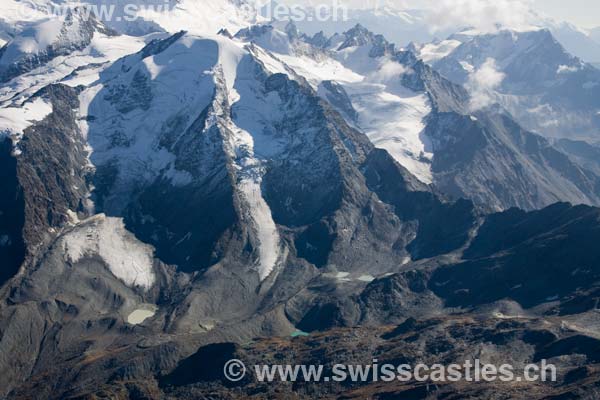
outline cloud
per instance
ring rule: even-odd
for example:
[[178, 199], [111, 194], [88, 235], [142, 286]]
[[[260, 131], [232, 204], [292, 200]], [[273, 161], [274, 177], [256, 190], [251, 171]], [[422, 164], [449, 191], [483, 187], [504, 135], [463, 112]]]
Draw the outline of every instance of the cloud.
[[579, 67], [575, 66], [560, 65], [557, 70], [557, 74], [563, 74], [568, 73], [575, 72], [579, 70]]
[[489, 106], [494, 103], [494, 90], [500, 86], [505, 77], [504, 73], [498, 70], [495, 60], [489, 57], [482, 66], [471, 74], [470, 75], [465, 86], [470, 93], [471, 97], [470, 105], [472, 112]]
[[385, 61], [381, 63], [377, 71], [371, 73], [367, 78], [368, 81], [378, 83], [387, 83], [396, 80], [401, 75], [412, 72], [410, 69], [408, 69], [398, 62], [386, 59]]
[[442, 30], [455, 27], [470, 27], [486, 33], [498, 31], [498, 27], [514, 29], [527, 29], [538, 19], [533, 10], [531, 0], [437, 0], [428, 14], [427, 19], [433, 31]]

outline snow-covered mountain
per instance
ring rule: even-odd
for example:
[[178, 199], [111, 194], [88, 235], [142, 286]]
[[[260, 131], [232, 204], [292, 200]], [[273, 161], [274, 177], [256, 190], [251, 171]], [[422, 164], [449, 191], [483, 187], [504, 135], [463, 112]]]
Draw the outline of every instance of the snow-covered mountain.
[[[428, 11], [415, 9], [409, 10], [402, 10], [394, 8], [389, 3], [376, 9], [369, 8], [363, 9], [348, 9], [345, 18], [332, 19], [320, 22], [317, 18], [308, 18], [295, 22], [300, 30], [311, 36], [322, 31], [328, 36], [352, 29], [357, 23], [370, 30], [381, 34], [391, 41], [401, 46], [406, 46], [411, 42], [426, 43], [431, 41], [436, 37], [445, 37], [454, 32], [457, 28], [452, 28], [434, 32], [428, 22], [427, 17]], [[274, 9], [278, 3], [274, 2], [270, 9]]]
[[[240, 33], [241, 37], [271, 50], [295, 71], [306, 78], [318, 92], [352, 120], [357, 127], [365, 132], [375, 146], [387, 150], [395, 159], [423, 182], [431, 183], [451, 196], [471, 198], [478, 204], [495, 209], [517, 206], [525, 208], [537, 208], [559, 200], [594, 204], [598, 203], [598, 178], [592, 173], [576, 166], [543, 139], [520, 128], [509, 115], [498, 109], [474, 110], [468, 95], [463, 88], [452, 84], [432, 71], [409, 51], [398, 51], [393, 44], [359, 25], [341, 35], [335, 35], [324, 42], [320, 33], [311, 38], [300, 36], [291, 27], [292, 35], [273, 28]], [[317, 43], [321, 53], [307, 43]], [[494, 182], [494, 190], [489, 189], [490, 182]], [[464, 130], [470, 131], [471, 135], [464, 135]]]
[[[541, 29], [526, 32], [502, 31], [495, 34], [479, 34], [473, 31], [451, 36], [448, 40], [435, 45], [423, 48], [425, 55], [436, 69], [454, 82], [467, 85], [492, 102], [498, 102], [515, 116], [522, 125], [544, 136], [596, 140], [600, 127], [600, 98], [598, 94], [600, 82], [600, 71], [567, 52], [548, 30]], [[430, 48], [446, 50], [438, 52], [436, 57], [429, 55], [436, 52]], [[490, 74], [499, 81], [491, 86]]]
[[62, 17], [44, 20], [34, 23], [19, 33], [0, 50], [0, 81], [4, 82], [35, 69], [58, 57], [66, 57], [75, 52], [84, 50], [91, 44], [95, 33], [105, 36], [116, 36], [116, 32], [109, 29], [93, 17], [89, 18], [81, 8], [75, 8]]
[[[342, 181], [356, 175], [373, 147], [387, 151], [396, 162], [419, 180], [419, 190], [430, 184], [453, 198], [468, 197], [487, 209], [538, 208], [560, 200], [592, 204], [598, 203], [597, 176], [573, 165], [544, 140], [524, 131], [499, 110], [473, 111], [467, 91], [437, 74], [410, 51], [399, 50], [384, 38], [358, 25], [342, 34], [305, 36], [292, 23], [284, 26], [256, 25], [240, 29], [237, 34], [157, 33], [140, 38], [120, 34], [94, 18], [85, 21], [76, 9], [62, 19], [32, 23], [3, 48], [1, 60], [6, 83], [0, 90], [2, 104], [0, 129], [13, 141], [12, 153], [18, 157], [27, 152], [27, 131], [55, 115], [56, 99], [43, 94], [46, 87], [63, 87], [57, 96], [78, 104], [74, 111], [81, 139], [77, 141], [88, 152], [85, 164], [78, 167], [91, 186], [76, 181], [66, 203], [78, 206], [55, 211], [63, 216], [47, 222], [49, 230], [71, 218], [71, 212], [124, 218], [128, 228], [144, 241], [155, 246], [161, 259], [188, 271], [207, 268], [228, 255], [217, 249], [250, 247], [248, 254], [261, 282], [275, 272], [290, 250], [279, 226], [306, 227], [334, 210], [344, 194]], [[201, 204], [208, 209], [223, 209], [218, 220], [203, 213], [184, 216], [185, 205]], [[33, 233], [25, 244], [39, 246], [49, 237]], [[163, 201], [171, 207], [155, 207], [158, 194], [172, 193]], [[451, 55], [459, 54], [479, 36], [456, 47]], [[147, 19], [170, 31], [162, 17]], [[184, 11], [185, 2], [175, 4], [167, 13]], [[291, 174], [303, 183], [294, 184], [282, 178]], [[224, 237], [239, 228], [240, 240]], [[565, 68], [571, 68], [579, 61], [569, 58]], [[308, 108], [315, 119], [301, 118]], [[481, 62], [492, 57], [482, 49]], [[311, 188], [310, 198], [302, 190], [308, 184]], [[69, 87], [77, 91], [77, 98], [72, 98]], [[530, 34], [549, 36], [544, 30]], [[325, 137], [314, 132], [330, 132]], [[493, 55], [501, 62], [502, 53]]]
[[[470, 27], [468, 21], [455, 18], [459, 13], [440, 23], [440, 18], [444, 19], [439, 10], [429, 8], [419, 9], [406, 9], [387, 2], [383, 4], [375, 2], [359, 9], [350, 7], [346, 11], [346, 18], [331, 19], [326, 21], [320, 21], [315, 17], [303, 19], [297, 22], [299, 29], [308, 34], [312, 35], [321, 31], [328, 35], [349, 30], [354, 26], [359, 23], [372, 31], [382, 34], [389, 40], [400, 46], [407, 46], [411, 43], [422, 45], [434, 42]], [[519, 24], [516, 20], [512, 25], [507, 21], [498, 22], [499, 29], [522, 30], [529, 26], [541, 29], [548, 29], [559, 42], [570, 53], [589, 63], [600, 63], [600, 40], [593, 30], [588, 32], [570, 23], [556, 20], [529, 10], [529, 15], [521, 17], [529, 19], [528, 24]], [[268, 10], [274, 10], [278, 3], [273, 1]], [[497, 29], [484, 29], [484, 33], [494, 33]], [[316, 12], [309, 8], [309, 15]], [[267, 13], [263, 10], [264, 15], [273, 15]], [[478, 21], [470, 21], [477, 25]]]
[[[393, 324], [421, 316], [445, 317], [465, 308], [460, 320], [498, 319], [497, 308], [540, 307], [527, 312], [540, 317], [557, 314], [548, 299], [559, 294], [564, 307], [576, 309], [583, 327], [594, 308], [579, 299], [597, 289], [597, 208], [561, 204], [536, 213], [514, 210], [488, 215], [515, 206], [533, 210], [560, 201], [600, 205], [600, 180], [593, 165], [581, 167], [565, 154], [578, 152], [561, 142], [561, 152], [550, 141], [521, 127], [506, 110], [494, 104], [472, 107], [490, 93], [475, 96], [473, 89], [516, 89], [527, 78], [538, 91], [561, 70], [587, 67], [550, 41], [535, 51], [560, 58], [560, 65], [533, 64], [539, 75], [511, 57], [515, 38], [495, 35], [488, 40], [512, 46], [479, 46], [477, 57], [466, 58], [477, 72], [488, 63], [481, 80], [461, 85], [444, 77], [409, 49], [402, 49], [359, 24], [337, 34], [304, 35], [292, 24], [253, 24], [235, 2], [208, 1], [199, 8], [190, 0], [170, 3], [165, 13], [149, 13], [132, 25], [85, 18], [76, 9], [59, 19], [33, 18], [18, 24], [0, 53], [0, 276], [0, 395], [16, 398], [59, 398], [92, 396], [195, 397], [208, 381], [201, 379], [170, 385], [171, 372], [188, 368], [187, 361], [202, 345], [255, 342], [256, 338], [364, 324]], [[413, 50], [444, 62], [481, 38], [461, 36]], [[582, 359], [561, 354], [564, 368], [581, 367]], [[220, 350], [198, 358], [210, 364], [229, 354]], [[538, 31], [515, 41], [528, 44], [548, 32]], [[453, 345], [467, 339], [487, 344], [487, 339], [464, 333]], [[561, 284], [538, 287], [535, 275]], [[514, 69], [519, 72], [507, 83], [498, 77]], [[518, 44], [519, 55], [532, 55], [529, 46]], [[586, 245], [586, 255], [578, 254], [577, 242]], [[546, 324], [562, 332], [561, 320]], [[510, 283], [496, 289], [494, 277]], [[498, 83], [491, 88], [484, 85], [489, 76]], [[496, 71], [489, 59], [506, 69]], [[574, 273], [570, 261], [582, 266]]]
[[[95, 328], [76, 328], [81, 321], [123, 315], [123, 327], [136, 325], [138, 313], [171, 315], [168, 331], [203, 335], [222, 325], [235, 336], [263, 330], [267, 326], [275, 333], [294, 329], [283, 313], [282, 304], [296, 296], [314, 277], [341, 267], [354, 285], [365, 285], [377, 275], [388, 273], [411, 260], [446, 253], [462, 246], [474, 224], [473, 207], [467, 202], [452, 203], [441, 200], [386, 153], [375, 149], [368, 137], [321, 98], [312, 83], [279, 57], [247, 40], [256, 32], [265, 32], [265, 46], [283, 33], [261, 28], [242, 32], [237, 40], [226, 35], [200, 36], [183, 32], [157, 39], [121, 58], [56, 76], [40, 90], [32, 90], [35, 73], [44, 76], [58, 58], [48, 59], [7, 83], [23, 90], [2, 109], [36, 107], [45, 112], [29, 119], [17, 138], [4, 139], [2, 161], [12, 179], [1, 213], [15, 212], [19, 219], [2, 221], [3, 253], [10, 253], [15, 263], [5, 268], [9, 285], [20, 285], [21, 278], [31, 282], [6, 313], [23, 312], [22, 320], [45, 319], [36, 311], [23, 308], [28, 299], [59, 297], [78, 309], [78, 322], [72, 325], [78, 341], [100, 334]], [[26, 373], [3, 366], [2, 388], [6, 391], [19, 385]], [[362, 31], [346, 36], [348, 49], [374, 35]], [[440, 239], [433, 222], [442, 218], [453, 221]], [[83, 50], [72, 49], [71, 57], [85, 57], [100, 33], [94, 32], [91, 43]], [[0, 346], [20, 346], [19, 335], [5, 335]], [[14, 318], [1, 318], [3, 330], [12, 329]], [[378, 194], [397, 204], [398, 209], [381, 201]], [[21, 79], [30, 85], [13, 85]], [[32, 365], [23, 359], [26, 370]]]
[[594, 38], [594, 33], [585, 31], [567, 22], [558, 22], [547, 19], [543, 26], [548, 29], [564, 48], [570, 53], [588, 63], [600, 63], [600, 41]]
[[244, 0], [204, 0], [200, 2], [192, 0], [134, 0], [125, 2], [121, 0], [86, 0], [82, 1], [62, 0], [55, 1], [49, 0], [2, 0], [2, 14], [0, 18], [0, 38], [5, 41], [17, 33], [29, 28], [32, 24], [65, 16], [71, 10], [78, 8], [87, 10], [85, 15], [92, 15], [108, 27], [121, 33], [137, 36], [160, 31], [176, 32], [183, 29], [199, 34], [214, 34], [221, 29], [227, 29], [235, 32], [245, 26], [259, 22], [261, 18], [251, 2]]
[[342, 35], [335, 35], [319, 46], [312, 46], [307, 42], [317, 43], [318, 36], [306, 41], [273, 28], [251, 36], [241, 33], [238, 37], [258, 44], [276, 54], [298, 74], [308, 80], [314, 90], [338, 107], [347, 115], [352, 116], [351, 121], [366, 133], [375, 146], [388, 150], [395, 159], [425, 183], [431, 183], [432, 179], [430, 168], [431, 154], [427, 138], [420, 135], [424, 128], [424, 119], [432, 111], [427, 96], [423, 91], [414, 91], [402, 84], [403, 77], [410, 73], [410, 62], [417, 62], [407, 53], [397, 53], [392, 45], [381, 36], [375, 35], [361, 25], [357, 25]]

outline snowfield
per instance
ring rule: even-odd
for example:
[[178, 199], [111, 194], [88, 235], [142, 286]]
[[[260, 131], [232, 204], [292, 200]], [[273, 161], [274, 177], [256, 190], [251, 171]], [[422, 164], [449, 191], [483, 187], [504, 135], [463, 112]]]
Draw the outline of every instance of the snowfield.
[[124, 56], [137, 52], [145, 45], [145, 38], [125, 36], [110, 37], [100, 33], [96, 33], [90, 46], [80, 51], [76, 51], [66, 56], [57, 57], [43, 66], [21, 75], [0, 87], [0, 106], [9, 106], [24, 101], [40, 89], [52, 83], [61, 82], [70, 86], [87, 85], [98, 80], [100, 72], [113, 62]]
[[100, 214], [77, 226], [63, 237], [62, 242], [66, 261], [76, 264], [87, 257], [98, 256], [103, 260], [113, 275], [131, 287], [139, 286], [147, 290], [151, 288], [156, 280], [153, 270], [153, 248], [138, 241], [131, 233], [126, 230], [122, 218], [110, 218]]
[[424, 119], [431, 111], [427, 95], [412, 92], [407, 89], [403, 95], [393, 94], [387, 91], [378, 84], [366, 84], [354, 84], [347, 88], [350, 97], [356, 110], [359, 114], [359, 124], [376, 147], [387, 150], [400, 164], [406, 168], [421, 181], [428, 184], [432, 183], [431, 161], [433, 157], [432, 148], [427, 137], [421, 132], [425, 129]]
[[37, 122], [42, 120], [52, 112], [52, 105], [48, 102], [41, 98], [36, 98], [32, 101], [28, 101], [20, 107], [12, 107], [0, 108], [0, 137], [5, 136], [9, 136], [12, 140], [15, 147], [15, 155], [19, 155], [18, 144], [22, 137], [25, 129]]

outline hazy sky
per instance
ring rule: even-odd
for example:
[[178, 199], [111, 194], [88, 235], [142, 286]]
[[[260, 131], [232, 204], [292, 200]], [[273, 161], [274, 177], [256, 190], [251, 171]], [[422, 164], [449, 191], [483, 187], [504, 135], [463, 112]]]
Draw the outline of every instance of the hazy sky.
[[354, 8], [371, 8], [376, 5], [382, 5], [386, 3], [391, 3], [397, 8], [428, 8], [434, 10], [440, 10], [440, 17], [449, 10], [451, 14], [450, 18], [460, 18], [459, 13], [464, 11], [467, 16], [477, 19], [482, 17], [486, 19], [492, 18], [498, 11], [502, 18], [521, 20], [527, 19], [525, 9], [532, 9], [560, 21], [567, 21], [583, 28], [589, 28], [600, 27], [600, 0], [277, 0], [280, 2], [296, 4], [308, 3], [317, 4], [329, 4], [334, 1], [343, 4], [347, 4]]
[[586, 28], [600, 27], [600, 0], [534, 0], [534, 7], [556, 19], [567, 20], [581, 27]]

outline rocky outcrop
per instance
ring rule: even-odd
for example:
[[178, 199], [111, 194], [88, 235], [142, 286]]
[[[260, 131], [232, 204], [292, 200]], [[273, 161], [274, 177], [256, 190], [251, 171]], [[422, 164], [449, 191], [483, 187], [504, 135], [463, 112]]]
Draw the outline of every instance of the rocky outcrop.
[[88, 194], [87, 177], [89, 170], [85, 143], [78, 126], [78, 110], [79, 106], [77, 90], [63, 85], [51, 85], [38, 92], [35, 97], [40, 96], [47, 100], [52, 106], [53, 111], [42, 121], [26, 129], [23, 139], [19, 143], [20, 154], [17, 158], [17, 176], [20, 190], [23, 194], [24, 208], [24, 219], [23, 236], [29, 255], [34, 255], [38, 248], [47, 244], [55, 235], [54, 233], [69, 221], [69, 213], [85, 215], [89, 211], [86, 207]]

